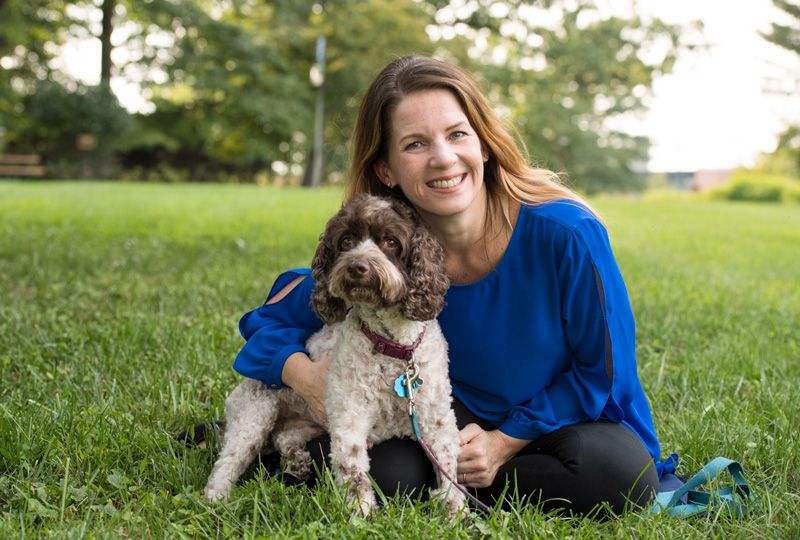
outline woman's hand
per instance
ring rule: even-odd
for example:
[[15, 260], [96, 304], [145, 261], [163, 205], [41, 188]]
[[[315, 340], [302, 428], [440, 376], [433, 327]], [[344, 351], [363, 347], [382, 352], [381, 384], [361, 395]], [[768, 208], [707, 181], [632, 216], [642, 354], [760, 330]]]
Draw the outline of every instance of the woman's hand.
[[330, 357], [314, 362], [303, 352], [291, 354], [287, 359], [282, 372], [282, 380], [304, 399], [321, 425], [327, 427], [327, 415], [325, 407], [327, 392], [328, 369], [331, 361]]
[[504, 464], [531, 441], [511, 437], [497, 430], [489, 431], [484, 430], [476, 424], [468, 424], [460, 433], [461, 450], [458, 460], [457, 477], [458, 482], [469, 487], [482, 488], [490, 486], [493, 482], [500, 466]]

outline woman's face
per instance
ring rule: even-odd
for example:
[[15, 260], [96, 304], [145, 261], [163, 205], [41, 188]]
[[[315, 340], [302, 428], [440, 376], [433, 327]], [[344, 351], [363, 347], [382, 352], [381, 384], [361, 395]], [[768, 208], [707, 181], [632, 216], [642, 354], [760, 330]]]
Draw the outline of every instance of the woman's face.
[[485, 158], [482, 144], [456, 98], [451, 92], [441, 89], [432, 89], [409, 94], [397, 106], [391, 116], [391, 126], [388, 143], [387, 160], [376, 164], [376, 172], [385, 185], [398, 185], [407, 198], [423, 216], [449, 217], [467, 212], [483, 212], [485, 201], [485, 190], [483, 174]]

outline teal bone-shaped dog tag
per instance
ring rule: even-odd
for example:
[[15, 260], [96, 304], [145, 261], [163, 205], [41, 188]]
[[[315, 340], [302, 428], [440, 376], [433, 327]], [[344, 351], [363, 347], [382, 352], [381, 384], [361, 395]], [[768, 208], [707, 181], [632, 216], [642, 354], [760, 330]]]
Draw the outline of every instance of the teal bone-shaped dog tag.
[[[395, 381], [394, 388], [395, 393], [399, 396], [403, 398], [409, 398], [406, 383], [406, 375], [404, 374], [398, 377]], [[423, 382], [421, 378], [417, 378], [411, 383], [412, 391], [415, 391]]]

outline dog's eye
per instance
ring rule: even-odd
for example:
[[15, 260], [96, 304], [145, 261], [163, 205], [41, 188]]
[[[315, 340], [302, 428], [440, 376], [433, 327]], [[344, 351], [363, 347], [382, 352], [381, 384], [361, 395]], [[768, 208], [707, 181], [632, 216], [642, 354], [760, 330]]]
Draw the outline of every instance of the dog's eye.
[[349, 250], [353, 248], [355, 243], [353, 236], [349, 235], [344, 235], [339, 241], [339, 249], [343, 251]]
[[391, 250], [395, 250], [399, 248], [400, 244], [398, 240], [392, 237], [387, 237], [381, 240], [383, 247]]

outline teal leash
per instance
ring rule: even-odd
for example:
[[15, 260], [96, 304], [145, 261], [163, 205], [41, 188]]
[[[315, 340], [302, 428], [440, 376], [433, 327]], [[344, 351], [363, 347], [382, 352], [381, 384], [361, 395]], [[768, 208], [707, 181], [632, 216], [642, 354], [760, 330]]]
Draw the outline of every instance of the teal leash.
[[411, 423], [413, 435], [422, 448], [428, 458], [441, 473], [450, 481], [452, 485], [462, 493], [480, 509], [488, 512], [492, 509], [469, 492], [467, 488], [461, 485], [449, 475], [422, 437], [417, 418], [413, 393], [423, 382], [419, 374], [419, 369], [416, 363], [409, 359], [405, 373], [396, 379], [394, 387], [396, 393], [401, 397], [405, 397], [408, 401], [408, 415]]
[[[722, 457], [716, 457], [708, 463], [682, 486], [676, 490], [658, 493], [650, 509], [651, 514], [665, 514], [676, 517], [687, 517], [700, 516], [718, 505], [726, 505], [734, 517], [739, 517], [749, 512], [756, 500], [746, 481], [742, 467], [738, 462]], [[696, 489], [709, 482], [727, 469], [734, 481], [733, 485], [717, 489], [713, 489], [706, 491]]]

